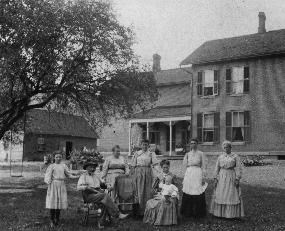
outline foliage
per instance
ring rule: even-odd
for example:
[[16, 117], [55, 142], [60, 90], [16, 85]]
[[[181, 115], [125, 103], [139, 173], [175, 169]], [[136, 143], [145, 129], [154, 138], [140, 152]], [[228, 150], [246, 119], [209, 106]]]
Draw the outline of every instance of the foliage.
[[80, 151], [79, 150], [75, 150], [71, 152], [71, 163], [80, 164], [78, 165], [83, 165], [87, 162], [94, 162], [99, 164], [97, 165], [104, 163], [104, 159], [102, 155], [97, 151], [93, 149], [89, 150], [85, 149]]
[[154, 78], [147, 67], [141, 66], [132, 49], [134, 38], [132, 30], [119, 24], [111, 5], [108, 1], [94, 0], [2, 0], [0, 4], [0, 128], [0, 140], [6, 132], [13, 127], [16, 131], [25, 113], [32, 109], [37, 108], [47, 107], [57, 111], [63, 111], [75, 113], [85, 116], [92, 126], [103, 125], [108, 123], [110, 117], [116, 115], [127, 117], [138, 107], [143, 108], [157, 98], [157, 94]]
[[255, 166], [259, 166], [268, 165], [269, 163], [264, 162], [264, 158], [263, 157], [259, 155], [254, 155], [256, 156], [247, 156], [243, 159], [242, 160], [242, 164], [247, 167]]

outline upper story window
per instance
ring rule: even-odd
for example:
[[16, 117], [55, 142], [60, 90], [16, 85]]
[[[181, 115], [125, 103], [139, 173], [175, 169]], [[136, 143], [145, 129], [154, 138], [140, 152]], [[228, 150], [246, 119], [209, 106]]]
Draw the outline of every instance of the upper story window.
[[199, 142], [218, 142], [219, 140], [219, 130], [220, 125], [219, 120], [220, 122], [220, 116], [219, 112], [213, 112], [211, 113], [198, 113], [197, 116], [197, 135]]
[[202, 71], [198, 72], [197, 91], [198, 96], [213, 96], [218, 95], [219, 91], [219, 85], [218, 87], [219, 81], [219, 71], [217, 70], [204, 70], [206, 71]]
[[249, 67], [234, 67], [230, 69], [226, 69], [226, 93], [229, 94], [239, 94], [248, 93], [249, 91], [250, 86], [249, 83]]

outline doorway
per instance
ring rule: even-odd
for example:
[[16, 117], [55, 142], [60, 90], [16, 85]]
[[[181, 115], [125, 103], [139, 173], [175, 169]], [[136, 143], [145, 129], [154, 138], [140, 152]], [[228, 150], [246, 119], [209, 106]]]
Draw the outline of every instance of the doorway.
[[73, 147], [73, 143], [69, 141], [67, 141], [66, 144], [66, 154], [65, 152], [66, 156], [66, 159], [69, 160], [70, 159], [70, 155], [72, 151]]

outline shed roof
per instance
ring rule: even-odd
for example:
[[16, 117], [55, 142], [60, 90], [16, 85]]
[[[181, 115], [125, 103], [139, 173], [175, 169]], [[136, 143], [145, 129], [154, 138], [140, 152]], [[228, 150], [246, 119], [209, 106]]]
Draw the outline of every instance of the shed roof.
[[28, 112], [27, 115], [26, 133], [41, 134], [55, 135], [68, 136], [80, 137], [89, 138], [98, 138], [98, 136], [94, 130], [83, 117], [62, 113], [51, 111], [45, 110], [35, 109]]

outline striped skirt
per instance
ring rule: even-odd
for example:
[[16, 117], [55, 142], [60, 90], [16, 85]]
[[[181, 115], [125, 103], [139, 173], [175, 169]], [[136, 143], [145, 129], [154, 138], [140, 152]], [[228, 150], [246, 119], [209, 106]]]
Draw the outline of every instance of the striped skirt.
[[65, 209], [68, 207], [67, 198], [67, 192], [65, 182], [62, 180], [53, 180], [48, 186], [46, 200], [46, 208], [51, 209]]
[[144, 215], [143, 222], [148, 224], [161, 226], [162, 225], [175, 225], [177, 224], [178, 210], [178, 202], [177, 198], [170, 198], [170, 203], [166, 203], [164, 199], [160, 198], [155, 198], [148, 201], [146, 207]]

